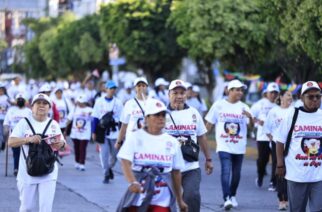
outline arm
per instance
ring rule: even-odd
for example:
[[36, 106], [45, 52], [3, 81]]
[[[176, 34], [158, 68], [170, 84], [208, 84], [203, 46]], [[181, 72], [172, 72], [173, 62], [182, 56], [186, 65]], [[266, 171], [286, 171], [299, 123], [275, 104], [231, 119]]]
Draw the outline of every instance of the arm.
[[211, 156], [207, 142], [207, 140], [205, 134], [204, 135], [198, 136], [197, 137], [198, 143], [199, 143], [202, 150], [206, 159], [205, 169], [208, 175], [212, 173], [213, 169], [213, 166]]
[[276, 144], [276, 152], [277, 162], [276, 171], [276, 175], [280, 177], [284, 177], [285, 173], [284, 155], [283, 152], [284, 154], [284, 144], [280, 142], [277, 141]]
[[172, 177], [173, 187], [177, 202], [180, 209], [180, 211], [187, 211], [188, 209], [186, 204], [183, 200], [182, 198], [181, 181], [181, 174], [180, 170], [172, 170], [171, 175]]
[[126, 180], [130, 183], [129, 190], [134, 193], [141, 193], [142, 188], [141, 185], [136, 179], [133, 172], [132, 173], [131, 165], [132, 165], [131, 161], [125, 159], [121, 159], [121, 164], [124, 176], [125, 176]]
[[214, 125], [211, 123], [207, 121], [206, 122], [206, 128], [208, 133], [210, 133], [211, 132]]
[[121, 145], [122, 146], [124, 138], [125, 138], [126, 131], [128, 126], [128, 124], [122, 123], [121, 128], [119, 132], [118, 139], [117, 137], [117, 142], [115, 143], [115, 147], [116, 149], [120, 149]]
[[21, 138], [17, 137], [9, 137], [8, 142], [8, 146], [11, 147], [19, 147], [25, 144], [34, 143], [39, 144], [41, 140], [41, 136], [39, 135], [35, 135], [31, 137], [25, 137]]

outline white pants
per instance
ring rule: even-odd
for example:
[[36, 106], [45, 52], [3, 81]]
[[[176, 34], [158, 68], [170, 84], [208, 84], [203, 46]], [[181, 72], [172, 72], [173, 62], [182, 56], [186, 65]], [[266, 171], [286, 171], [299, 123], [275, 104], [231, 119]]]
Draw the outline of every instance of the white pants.
[[56, 181], [54, 180], [50, 180], [52, 181], [48, 181], [37, 184], [24, 184], [20, 182], [17, 183], [18, 188], [20, 195], [20, 201], [21, 203], [19, 211], [22, 212], [28, 212], [32, 211], [36, 209], [36, 205], [37, 197], [38, 195], [39, 205], [39, 212], [51, 212], [53, 204], [56, 186]]

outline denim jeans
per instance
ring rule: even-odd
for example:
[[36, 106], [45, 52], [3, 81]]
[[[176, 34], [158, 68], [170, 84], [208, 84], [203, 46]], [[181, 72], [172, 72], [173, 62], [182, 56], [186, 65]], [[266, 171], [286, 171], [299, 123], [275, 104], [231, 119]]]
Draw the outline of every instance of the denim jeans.
[[224, 200], [226, 200], [226, 197], [236, 196], [236, 192], [239, 184], [241, 172], [242, 163], [244, 155], [242, 154], [233, 154], [225, 152], [219, 151], [218, 153], [221, 165], [221, 180], [223, 195]]

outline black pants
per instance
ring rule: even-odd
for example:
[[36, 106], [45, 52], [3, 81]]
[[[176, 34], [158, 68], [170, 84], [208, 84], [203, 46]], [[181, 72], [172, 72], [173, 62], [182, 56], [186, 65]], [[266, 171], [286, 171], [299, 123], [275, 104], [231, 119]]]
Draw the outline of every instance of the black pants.
[[258, 154], [257, 165], [257, 170], [258, 178], [261, 182], [263, 180], [264, 176], [266, 173], [266, 167], [269, 161], [269, 157], [271, 152], [271, 150], [269, 146], [269, 141], [257, 141]]
[[277, 194], [279, 201], [288, 201], [287, 188], [287, 180], [283, 177], [277, 177], [276, 182], [276, 183]]

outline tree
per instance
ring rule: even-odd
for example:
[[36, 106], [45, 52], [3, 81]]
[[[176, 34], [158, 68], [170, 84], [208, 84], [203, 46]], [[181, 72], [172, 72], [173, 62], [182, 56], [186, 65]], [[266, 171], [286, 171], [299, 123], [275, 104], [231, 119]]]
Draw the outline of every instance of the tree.
[[187, 48], [190, 56], [196, 59], [199, 70], [206, 78], [205, 82], [210, 95], [214, 85], [212, 65], [213, 61], [219, 60], [223, 69], [228, 68], [231, 70], [245, 71], [255, 70], [260, 60], [258, 56], [264, 53], [265, 49], [261, 48], [264, 42], [267, 29], [267, 25], [261, 18], [261, 14], [259, 1], [239, 0], [185, 0], [183, 1], [175, 1], [173, 5], [173, 12], [169, 21], [175, 26], [179, 33], [177, 41], [182, 47]]
[[100, 10], [100, 24], [101, 36], [106, 43], [116, 44], [120, 50], [121, 54], [125, 56], [129, 64], [132, 64], [138, 68], [143, 69], [149, 80], [149, 81], [161, 76], [166, 77], [177, 77], [178, 73], [178, 68], [181, 63], [184, 52], [176, 42], [177, 33], [174, 28], [167, 24], [167, 20], [170, 15], [171, 0], [154, 0], [156, 1], [144, 0], [137, 1], [129, 0], [121, 0], [107, 5]]

